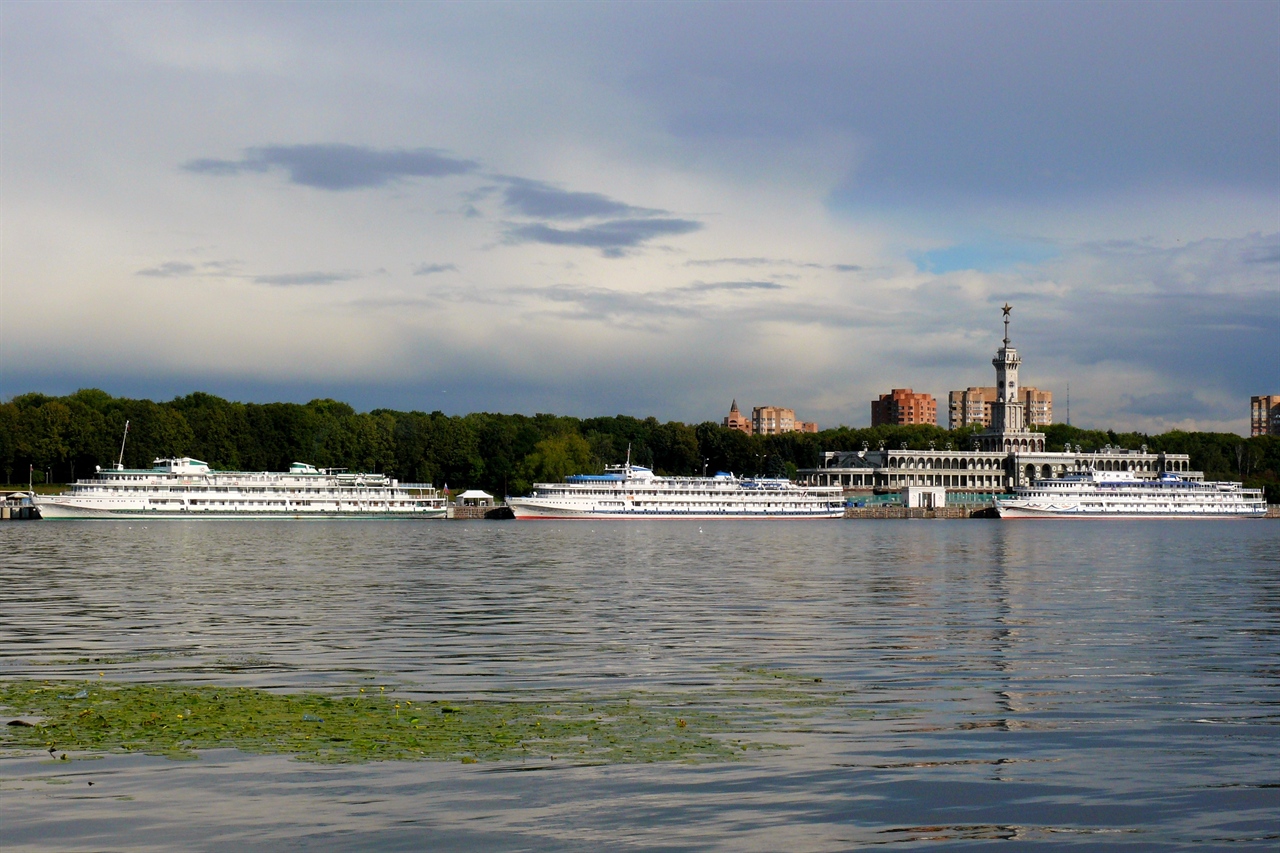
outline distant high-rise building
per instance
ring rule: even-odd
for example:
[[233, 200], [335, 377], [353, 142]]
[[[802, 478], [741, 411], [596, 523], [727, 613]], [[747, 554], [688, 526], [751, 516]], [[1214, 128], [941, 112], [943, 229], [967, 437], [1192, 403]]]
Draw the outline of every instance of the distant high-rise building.
[[1028, 426], [1049, 426], [1053, 424], [1052, 409], [1052, 392], [1039, 390], [1033, 387], [1022, 387], [1022, 395], [1025, 408]]
[[[991, 407], [998, 397], [997, 389], [993, 386], [967, 388], [963, 391], [950, 391], [948, 397], [949, 429], [955, 429], [972, 426], [990, 427], [992, 422]], [[1027, 386], [1019, 389], [1018, 395], [1024, 407], [1027, 426], [1047, 426], [1052, 424], [1052, 393]]]
[[760, 435], [768, 435], [792, 432], [804, 432], [817, 433], [818, 425], [812, 422], [797, 421], [794, 410], [787, 408], [771, 406], [753, 407], [752, 422], [753, 433]]
[[1258, 436], [1265, 435], [1280, 436], [1280, 395], [1251, 396], [1251, 436]]
[[732, 429], [739, 430], [751, 436], [753, 430], [751, 420], [743, 416], [738, 408], [736, 400], [733, 400], [729, 414], [723, 421], [723, 426]]
[[990, 407], [996, 396], [995, 386], [990, 387], [970, 387], [963, 391], [951, 391], [948, 395], [949, 429], [953, 430], [971, 426], [990, 426]]
[[770, 406], [754, 407], [750, 420], [741, 414], [735, 399], [732, 404], [729, 414], [722, 422], [723, 427], [739, 430], [747, 434], [771, 435], [792, 432], [818, 433], [818, 426], [817, 422], [806, 422], [797, 420], [793, 409]]
[[753, 408], [752, 419], [753, 433], [760, 435], [770, 435], [790, 432], [794, 430], [795, 419], [794, 410], [772, 406], [759, 406]]
[[908, 389], [893, 389], [891, 393], [882, 395], [871, 403], [872, 413], [872, 426], [884, 425], [937, 424], [937, 405], [934, 397], [926, 393], [916, 393]]

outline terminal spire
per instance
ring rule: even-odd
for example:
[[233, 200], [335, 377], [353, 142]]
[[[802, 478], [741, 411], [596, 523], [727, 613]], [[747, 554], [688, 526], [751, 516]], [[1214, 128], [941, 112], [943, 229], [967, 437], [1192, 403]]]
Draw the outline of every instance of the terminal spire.
[[1007, 302], [1002, 308], [1005, 331], [1003, 344], [1007, 347], [1009, 343], [1009, 337], [1008, 330], [1012, 308]]

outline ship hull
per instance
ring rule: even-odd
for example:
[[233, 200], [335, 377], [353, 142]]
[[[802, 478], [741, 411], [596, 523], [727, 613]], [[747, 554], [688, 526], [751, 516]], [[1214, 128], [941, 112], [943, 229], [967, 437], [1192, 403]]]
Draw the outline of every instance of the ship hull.
[[1001, 519], [1208, 519], [1239, 518], [1265, 518], [1266, 511], [1246, 508], [1231, 510], [1208, 508], [1198, 510], [1182, 509], [1163, 510], [1154, 508], [1148, 511], [1125, 511], [1089, 510], [1076, 507], [1044, 507], [1002, 504], [997, 502], [997, 513]]
[[517, 499], [511, 499], [507, 502], [517, 520], [697, 520], [765, 519], [774, 520], [797, 519], [823, 519], [842, 518], [844, 514], [843, 508], [809, 511], [804, 510], [774, 511], [763, 512], [755, 511], [712, 510], [702, 511], [698, 510], [613, 511], [559, 507], [535, 504]]
[[326, 510], [301, 507], [267, 511], [255, 510], [167, 509], [163, 510], [126, 506], [107, 507], [45, 500], [37, 503], [42, 519], [49, 520], [107, 519], [248, 519], [277, 518], [300, 519], [304, 518], [327, 519], [388, 519], [393, 518], [416, 519], [444, 518], [447, 510], [443, 507], [426, 510], [402, 511], [389, 511], [375, 508]]

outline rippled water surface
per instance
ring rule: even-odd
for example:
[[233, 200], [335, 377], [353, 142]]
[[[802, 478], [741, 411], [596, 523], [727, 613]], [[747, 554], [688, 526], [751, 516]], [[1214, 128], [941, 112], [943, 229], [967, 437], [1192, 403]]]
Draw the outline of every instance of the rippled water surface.
[[376, 685], [413, 698], [499, 698], [693, 691], [744, 667], [815, 677], [838, 700], [764, 738], [782, 746], [732, 763], [587, 766], [547, 760], [469, 764], [418, 762], [323, 765], [217, 749], [192, 762], [123, 754], [52, 763], [45, 753], [0, 749], [0, 839], [5, 849], [583, 849], [834, 850], [866, 846], [979, 847], [1017, 839], [1044, 847], [1273, 849], [1280, 844], [1280, 524], [1270, 521], [1035, 523], [908, 521], [657, 523], [226, 521], [0, 523], [0, 678], [167, 681], [318, 691]]

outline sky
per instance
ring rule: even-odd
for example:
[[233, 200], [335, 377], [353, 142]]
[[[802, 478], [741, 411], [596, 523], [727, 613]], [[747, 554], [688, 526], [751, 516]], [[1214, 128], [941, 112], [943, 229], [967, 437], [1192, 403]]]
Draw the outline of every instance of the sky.
[[339, 398], [358, 408], [650, 416], [693, 423], [724, 418], [730, 403], [785, 406], [823, 427], [868, 425], [872, 398], [903, 386], [934, 394], [993, 383], [1003, 303], [1013, 305], [1010, 335], [1022, 358], [1021, 383], [1053, 392], [1056, 418], [1083, 427], [1160, 432], [1174, 428], [1248, 432], [1249, 396], [1280, 392], [1280, 2], [862, 3], [4, 3], [0, 5], [0, 398], [98, 387], [114, 395], [167, 399], [199, 390], [246, 402]]

